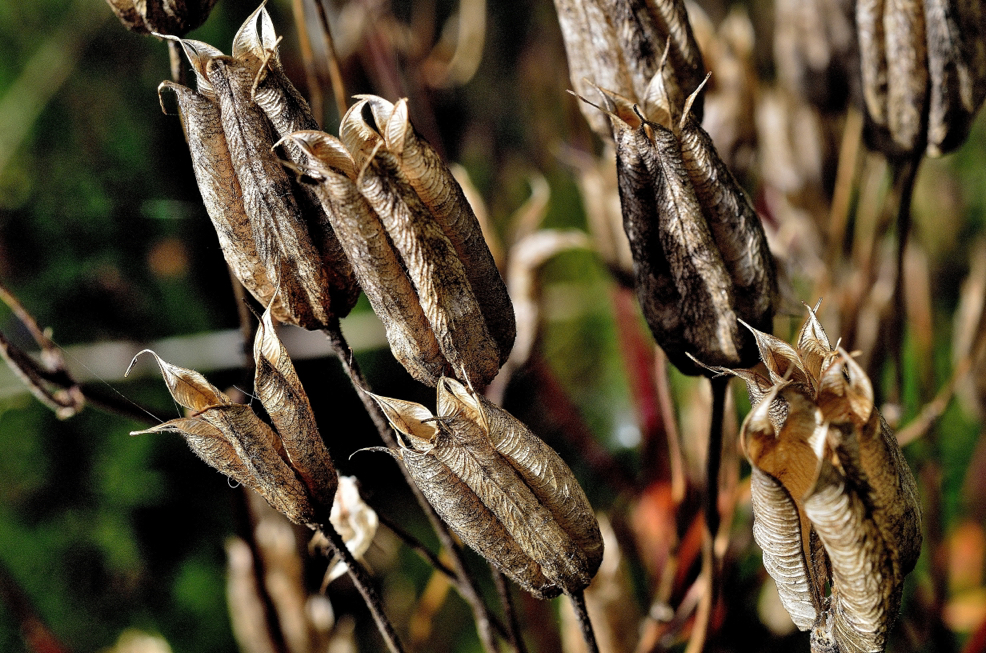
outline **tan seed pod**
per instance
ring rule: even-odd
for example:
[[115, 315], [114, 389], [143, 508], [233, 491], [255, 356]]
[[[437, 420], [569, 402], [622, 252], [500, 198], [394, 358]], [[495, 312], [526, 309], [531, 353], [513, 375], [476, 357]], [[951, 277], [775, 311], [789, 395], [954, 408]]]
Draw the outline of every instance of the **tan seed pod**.
[[551, 598], [560, 594], [560, 589], [542, 574], [539, 564], [529, 557], [497, 518], [476, 494], [442, 462], [432, 453], [436, 447], [449, 448], [448, 435], [438, 427], [431, 412], [419, 404], [373, 395], [400, 437], [401, 446], [393, 455], [401, 460], [416, 484], [439, 515], [463, 541], [526, 590], [539, 598]]
[[859, 42], [863, 96], [869, 118], [878, 126], [887, 126], [887, 65], [885, 48], [885, 30], [883, 18], [885, 3], [890, 0], [856, 0], [856, 23]]
[[327, 449], [319, 432], [309, 400], [285, 348], [276, 335], [270, 309], [262, 315], [254, 343], [255, 375], [255, 390], [277, 430], [289, 464], [305, 485], [317, 508], [323, 511], [322, 518], [327, 518], [331, 509], [338, 484], [338, 477]]
[[466, 420], [480, 425], [488, 434], [489, 441], [498, 454], [508, 462], [540, 502], [548, 508], [555, 520], [585, 556], [590, 578], [602, 563], [603, 543], [598, 522], [585, 494], [569, 467], [555, 451], [510, 413], [479, 395], [471, 392], [454, 379], [446, 378], [439, 387], [439, 414], [461, 413]]
[[395, 357], [414, 378], [433, 387], [443, 373], [451, 372], [420, 304], [417, 294], [377, 215], [354, 184], [354, 164], [343, 144], [330, 135], [316, 131], [301, 131], [291, 137], [309, 158], [310, 174], [317, 177], [316, 189], [334, 229], [349, 258], [353, 261], [355, 274], [374, 311], [384, 324], [388, 341]]
[[[318, 130], [318, 123], [308, 104], [285, 74], [280, 64], [277, 51], [277, 39], [271, 18], [263, 5], [246, 19], [233, 40], [232, 56], [255, 72], [252, 94], [253, 99], [270, 121], [283, 145], [289, 161], [304, 167], [308, 164], [307, 158], [293, 142], [284, 138], [298, 130]], [[351, 265], [315, 192], [311, 186], [292, 180], [292, 188], [314, 244], [319, 251], [328, 282], [333, 314], [338, 318], [347, 315], [358, 299], [359, 290]]]
[[925, 120], [928, 86], [927, 52], [924, 13], [921, 0], [885, 0], [884, 17], [884, 35], [886, 46], [887, 76], [887, 124], [894, 142], [906, 152], [924, 148]]
[[[220, 245], [227, 263], [245, 288], [262, 303], [270, 304], [276, 290], [256, 251], [252, 227], [244, 207], [241, 188], [235, 173], [223, 131], [218, 106], [203, 95], [183, 86], [166, 81], [159, 86], [159, 95], [166, 89], [172, 91], [177, 99], [182, 124], [191, 154], [193, 170], [207, 212], [217, 233]], [[289, 317], [278, 297], [273, 304], [273, 311], [279, 320], [286, 321]]]
[[252, 223], [257, 252], [267, 271], [269, 278], [278, 280], [282, 300], [296, 325], [311, 329], [321, 328], [329, 323], [332, 317], [329, 288], [321, 257], [312, 242], [292, 191], [290, 180], [272, 151], [273, 141], [265, 116], [251, 100], [251, 91], [254, 75], [248, 65], [228, 57], [214, 57], [207, 63], [207, 75], [216, 91], [224, 130], [235, 170], [243, 193], [244, 207]]
[[450, 241], [464, 267], [472, 290], [477, 300], [490, 334], [496, 341], [502, 365], [508, 357], [516, 336], [516, 323], [513, 307], [504, 282], [497, 268], [478, 221], [459, 184], [436, 151], [417, 134], [410, 122], [407, 100], [402, 98], [392, 108], [384, 136], [387, 147], [398, 159], [402, 169], [412, 187]]
[[454, 248], [409, 184], [396, 158], [381, 147], [358, 175], [357, 186], [381, 220], [393, 245], [400, 255], [441, 351], [453, 370], [464, 375], [468, 381], [478, 386], [487, 386], [498, 373], [500, 356], [496, 343], [491, 337], [461, 261], [456, 256]]
[[315, 513], [305, 486], [285, 461], [283, 445], [272, 429], [259, 419], [249, 406], [233, 403], [226, 395], [210, 384], [197, 372], [169, 364], [154, 355], [174, 400], [191, 412], [192, 416], [168, 421], [146, 430], [132, 433], [137, 434], [171, 431], [180, 433], [192, 449], [202, 460], [222, 473], [257, 491], [275, 508], [296, 523], [306, 524], [315, 522]]

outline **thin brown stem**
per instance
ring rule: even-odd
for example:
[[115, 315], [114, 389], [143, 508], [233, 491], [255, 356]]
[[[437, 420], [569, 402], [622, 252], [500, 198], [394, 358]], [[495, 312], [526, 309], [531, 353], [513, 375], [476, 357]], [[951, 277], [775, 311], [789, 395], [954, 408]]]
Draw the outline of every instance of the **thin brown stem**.
[[[475, 579], [466, 565], [462, 552], [445, 525], [413, 481], [404, 466], [398, 465], [408, 485], [425, 514], [443, 547], [452, 559], [456, 574], [461, 582], [455, 585], [472, 609], [481, 641], [487, 653], [496, 653], [497, 649], [492, 616], [482, 599]], [[323, 330], [333, 351], [342, 364], [364, 406], [375, 425], [381, 438], [389, 448], [397, 449], [397, 443], [392, 433], [386, 417], [378, 405], [367, 393], [369, 387], [342, 333], [337, 319], [333, 324]]]
[[327, 55], [327, 65], [337, 110], [340, 120], [347, 110], [347, 96], [329, 21], [322, 0], [314, 0], [325, 40]]
[[504, 574], [496, 570], [493, 570], [493, 576], [505, 616], [506, 614], [508, 628], [507, 639], [516, 653], [527, 653], [526, 645], [524, 643], [521, 630], [517, 616], [508, 581]]
[[714, 538], [707, 529], [703, 534], [702, 567], [700, 578], [704, 580], [704, 591], [700, 597], [687, 647], [684, 653], [700, 653], [705, 647], [708, 636], [712, 613], [716, 598], [715, 593], [716, 577], [714, 545]]
[[323, 124], [324, 111], [323, 106], [323, 97], [314, 61], [314, 56], [305, 18], [304, 5], [304, 0], [292, 0], [292, 7], [299, 41], [299, 45], [305, 70], [308, 87], [308, 98], [311, 109], [319, 126]]
[[380, 512], [377, 512], [379, 521], [398, 537], [403, 543], [417, 553], [429, 563], [433, 568], [446, 576], [453, 584], [457, 584], [459, 580], [454, 570], [445, 565], [440, 559], [415, 537], [403, 529], [397, 524]]
[[350, 576], [371, 612], [379, 631], [383, 637], [391, 653], [400, 653], [404, 650], [394, 629], [384, 611], [382, 599], [374, 586], [371, 578], [364, 568], [355, 558], [346, 546], [342, 538], [330, 521], [326, 520], [320, 526], [320, 530], [326, 538], [333, 554], [343, 561], [347, 568]]
[[585, 601], [583, 591], [579, 591], [568, 594], [570, 600], [584, 640], [588, 653], [599, 653], [598, 645], [596, 641], [594, 632]]

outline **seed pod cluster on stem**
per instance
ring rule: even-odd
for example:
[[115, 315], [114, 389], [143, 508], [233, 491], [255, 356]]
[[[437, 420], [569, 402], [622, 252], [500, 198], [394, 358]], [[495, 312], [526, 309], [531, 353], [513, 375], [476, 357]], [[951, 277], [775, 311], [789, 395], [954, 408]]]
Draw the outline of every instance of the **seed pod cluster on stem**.
[[256, 359], [255, 391], [273, 424], [273, 428], [259, 418], [250, 406], [236, 403], [197, 372], [169, 364], [147, 349], [155, 357], [173, 399], [189, 412], [188, 416], [171, 420], [132, 435], [162, 432], [178, 432], [202, 460], [230, 478], [258, 492], [275, 508], [295, 523], [308, 525], [313, 528], [328, 522], [338, 482], [336, 471], [317, 427], [309, 401], [286, 351], [275, 333], [270, 309], [263, 314], [254, 345], [254, 355]]
[[359, 293], [350, 262], [343, 253], [322, 206], [307, 188], [300, 187], [285, 170], [274, 149], [275, 130], [305, 128], [317, 125], [308, 106], [280, 70], [276, 52], [276, 38], [267, 12], [262, 6], [249, 17], [234, 38], [233, 56], [224, 56], [219, 50], [202, 42], [178, 39], [196, 74], [197, 91], [168, 81], [158, 88], [174, 91], [192, 156], [193, 169], [209, 215], [218, 234], [224, 255], [234, 274], [263, 305], [271, 307], [278, 320], [310, 329], [323, 328], [349, 313]]
[[517, 332], [512, 304], [476, 218], [459, 185], [437, 153], [415, 131], [409, 119], [406, 99], [393, 104], [377, 96], [361, 96], [342, 119], [339, 139], [319, 131], [297, 131], [287, 139], [306, 156], [304, 167], [354, 268], [357, 279], [386, 329], [387, 337], [395, 356], [417, 380], [434, 387], [442, 375], [455, 375], [479, 388], [488, 385], [508, 357]]
[[859, 0], [856, 4], [856, 24], [858, 35], [863, 96], [870, 130], [868, 134], [871, 145], [891, 156], [904, 156], [922, 152], [935, 156], [951, 151], [963, 143], [968, 134], [972, 120], [986, 96], [986, 10], [979, 0]]
[[845, 350], [832, 348], [812, 309], [794, 347], [770, 335], [754, 330], [763, 363], [755, 369], [727, 371], [746, 380], [753, 409], [742, 426], [741, 445], [752, 467], [751, 488], [755, 540], [762, 549], [765, 568], [775, 580], [782, 603], [799, 629], [812, 632], [812, 651], [870, 652], [884, 650], [888, 633], [898, 614], [904, 577], [914, 568], [922, 542], [920, 509], [915, 481], [892, 431], [873, 404], [873, 389], [864, 371]]
[[633, 255], [636, 292], [651, 331], [672, 362], [686, 374], [703, 374], [703, 368], [694, 364], [694, 358], [706, 365], [741, 366], [755, 364], [757, 351], [753, 338], [740, 327], [739, 319], [763, 330], [770, 330], [777, 296], [776, 264], [769, 250], [760, 219], [742, 188], [717, 153], [714, 144], [690, 109], [701, 88], [687, 98], [682, 108], [675, 104], [663, 86], [663, 76], [655, 75], [653, 120], [625, 97], [599, 88], [616, 142], [617, 175], [624, 226]]
[[435, 510], [461, 539], [509, 577], [538, 598], [550, 598], [561, 593], [578, 594], [588, 585], [602, 561], [603, 545], [598, 522], [580, 486], [563, 460], [516, 418], [451, 378], [443, 377], [437, 386], [437, 416], [421, 404], [373, 395], [398, 435], [399, 449], [389, 452], [402, 463]]

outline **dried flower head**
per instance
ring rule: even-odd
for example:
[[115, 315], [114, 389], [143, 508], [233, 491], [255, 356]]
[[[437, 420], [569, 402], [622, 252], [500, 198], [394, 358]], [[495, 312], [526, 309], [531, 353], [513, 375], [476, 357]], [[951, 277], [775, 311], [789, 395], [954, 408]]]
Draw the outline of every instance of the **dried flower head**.
[[765, 567], [776, 583], [783, 604], [800, 630], [811, 630], [816, 645], [835, 645], [839, 651], [882, 651], [898, 611], [904, 577], [915, 565], [921, 546], [921, 518], [915, 482], [892, 431], [874, 406], [872, 387], [865, 373], [843, 349], [833, 349], [811, 309], [794, 347], [768, 334], [754, 330], [764, 364], [756, 369], [732, 371], [746, 381], [753, 407], [741, 430], [742, 447], [752, 466], [751, 490], [754, 515], [754, 538], [763, 550]]
[[262, 421], [250, 406], [235, 403], [197, 372], [169, 364], [147, 349], [155, 357], [173, 399], [190, 412], [188, 416], [171, 420], [132, 435], [168, 431], [180, 433], [192, 449], [203, 461], [234, 480], [256, 490], [275, 508], [295, 523], [316, 526], [328, 518], [338, 482], [334, 466], [318, 431], [310, 405], [292, 364], [274, 331], [270, 310], [264, 314], [253, 348], [258, 362], [255, 381], [256, 391], [275, 428]]
[[473, 549], [535, 596], [546, 599], [561, 592], [576, 593], [588, 585], [602, 561], [603, 546], [598, 523], [580, 486], [561, 458], [510, 414], [479, 397], [453, 379], [443, 378], [438, 385], [437, 417], [421, 404], [374, 396], [398, 434], [400, 448], [390, 453], [401, 460], [422, 492], [445, 522]]

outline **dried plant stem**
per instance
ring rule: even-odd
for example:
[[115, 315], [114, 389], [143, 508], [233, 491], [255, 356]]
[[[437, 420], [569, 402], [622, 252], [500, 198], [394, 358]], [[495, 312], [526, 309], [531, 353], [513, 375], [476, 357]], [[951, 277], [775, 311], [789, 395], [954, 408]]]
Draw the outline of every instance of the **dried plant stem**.
[[331, 522], [326, 520], [320, 526], [321, 531], [328, 541], [333, 554], [343, 561], [347, 568], [350, 576], [371, 612], [380, 632], [392, 653], [400, 653], [404, 650], [391, 623], [384, 612], [382, 600], [372, 583], [372, 579], [361, 564], [356, 560]]
[[417, 553], [429, 563], [433, 568], [446, 576], [453, 584], [458, 584], [459, 580], [454, 570], [445, 565], [441, 560], [416, 538], [390, 519], [377, 511], [379, 521], [390, 530], [407, 546]]
[[299, 45], [304, 65], [308, 87], [308, 100], [313, 114], [320, 127], [323, 123], [324, 110], [323, 105], [323, 97], [314, 61], [314, 57], [311, 42], [307, 28], [304, 9], [304, 0], [292, 0], [292, 7], [299, 41]]
[[667, 358], [664, 353], [659, 347], [655, 347], [654, 361], [655, 369], [656, 393], [667, 441], [672, 493], [672, 499], [677, 507], [684, 500], [687, 490], [687, 481], [683, 456], [668, 379]]
[[[453, 561], [456, 575], [460, 581], [456, 586], [460, 593], [470, 606], [473, 612], [481, 642], [488, 653], [494, 653], [498, 650], [494, 634], [492, 617], [479, 592], [476, 581], [466, 564], [460, 548], [445, 525], [412, 480], [403, 466], [399, 467], [409, 487], [425, 513], [440, 542]], [[397, 448], [397, 443], [392, 433], [386, 417], [373, 399], [366, 394], [369, 387], [347, 343], [337, 320], [333, 324], [323, 330], [335, 354], [353, 383], [364, 406], [375, 425], [381, 438], [389, 448]]]
[[507, 579], [504, 574], [498, 571], [494, 570], [493, 575], [496, 586], [505, 616], [506, 614], [508, 630], [506, 639], [509, 641], [513, 649], [517, 653], [528, 653], [524, 643], [521, 630]]
[[714, 558], [714, 538], [707, 530], [703, 534], [702, 565], [700, 580], [704, 580], [704, 590], [698, 604], [688, 644], [684, 653], [700, 653], [704, 648], [707, 640], [711, 617], [716, 598], [715, 593], [718, 580]]
[[[902, 356], [904, 321], [906, 313], [904, 283], [904, 271], [905, 255], [911, 227], [911, 203], [914, 185], [922, 157], [919, 155], [900, 162], [896, 162], [892, 165], [894, 189], [897, 196], [898, 204], [896, 225], [897, 237], [896, 275], [891, 314], [887, 325], [888, 345], [886, 349], [894, 362], [896, 374], [896, 396], [894, 400], [898, 400], [903, 387], [904, 379]], [[872, 375], [871, 378], [880, 378]]]
[[854, 108], [850, 108], [847, 113], [839, 153], [834, 190], [829, 215], [827, 256], [828, 268], [832, 269], [843, 246], [852, 197], [853, 183], [858, 165], [864, 121], [862, 112]]
[[340, 120], [347, 110], [347, 97], [345, 87], [329, 22], [322, 0], [313, 0], [315, 5], [322, 28], [327, 52], [327, 64], [335, 102]]
[[570, 600], [584, 640], [585, 641], [588, 653], [599, 653], [599, 649], [595, 637], [593, 629], [586, 605], [583, 590], [568, 594]]

